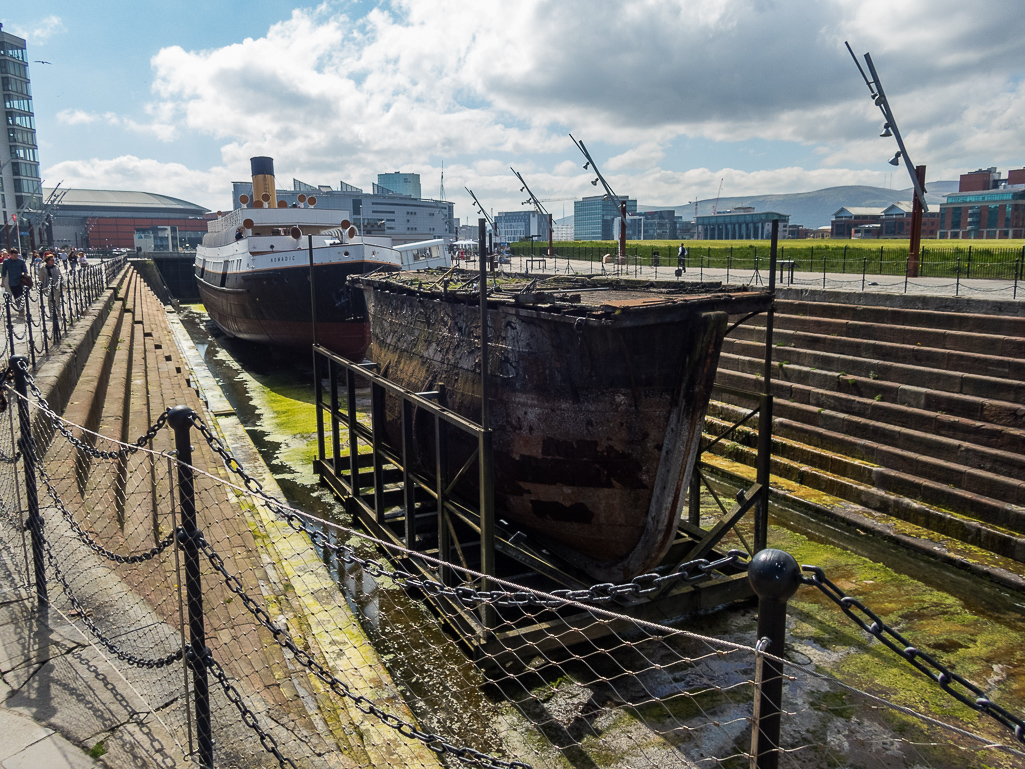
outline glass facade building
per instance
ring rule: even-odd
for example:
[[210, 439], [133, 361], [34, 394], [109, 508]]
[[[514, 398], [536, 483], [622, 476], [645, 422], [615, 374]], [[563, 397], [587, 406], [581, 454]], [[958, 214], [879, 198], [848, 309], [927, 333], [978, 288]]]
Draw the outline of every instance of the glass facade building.
[[16, 216], [20, 228], [22, 212], [42, 209], [41, 184], [38, 153], [25, 40], [4, 31], [0, 24], [0, 84], [4, 105], [4, 132], [0, 147], [0, 210], [5, 224], [11, 224], [11, 235], [15, 231], [14, 222]]
[[522, 240], [533, 239], [548, 242], [548, 217], [529, 210], [510, 212], [501, 212], [495, 216], [499, 242], [506, 243], [511, 243]]
[[383, 187], [392, 192], [418, 199], [421, 199], [421, 187], [419, 174], [411, 173], [391, 172], [393, 173], [378, 174], [378, 186]]
[[[619, 238], [619, 233], [615, 225], [620, 216], [620, 204], [623, 199], [617, 200], [608, 200], [603, 196], [592, 196], [574, 202], [574, 240], [582, 241], [595, 240], [615, 240]], [[636, 213], [637, 201], [626, 198], [628, 220], [630, 215]]]
[[789, 223], [789, 215], [776, 212], [759, 212], [746, 211], [738, 213], [727, 213], [698, 216], [696, 220], [699, 240], [759, 240], [771, 238], [772, 221], [777, 218], [780, 223], [780, 232], [784, 233]]

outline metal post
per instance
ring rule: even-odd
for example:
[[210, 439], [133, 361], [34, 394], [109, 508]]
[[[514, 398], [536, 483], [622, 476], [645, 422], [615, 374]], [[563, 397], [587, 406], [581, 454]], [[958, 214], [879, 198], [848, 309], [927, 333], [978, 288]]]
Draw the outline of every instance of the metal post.
[[956, 257], [956, 263], [955, 267], [956, 271], [956, 285], [955, 296], [959, 295], [960, 276], [961, 270], [961, 256], [959, 251]]
[[862, 291], [866, 290], [865, 289], [866, 284], [867, 262], [867, 251], [863, 257], [863, 262], [862, 285]]
[[[756, 554], [749, 565], [748, 574], [750, 584], [759, 598], [757, 631], [759, 652], [767, 652], [781, 658], [785, 647], [786, 615], [788, 601], [796, 592], [801, 583], [801, 570], [795, 559], [787, 552], [767, 548]], [[754, 706], [751, 751], [751, 768], [756, 769], [777, 769], [779, 762], [779, 744], [782, 705], [783, 667], [781, 663], [758, 654], [756, 661]]]
[[317, 324], [316, 301], [314, 270], [314, 263], [313, 242], [312, 235], [308, 235], [309, 274], [310, 285], [311, 307], [312, 339], [313, 345], [317, 345]]
[[773, 417], [772, 376], [772, 365], [774, 318], [775, 286], [779, 223], [779, 219], [773, 219], [770, 252], [769, 292], [772, 298], [772, 304], [766, 315], [763, 367], [763, 393], [760, 398], [758, 432], [758, 451], [756, 461], [756, 469], [757, 481], [760, 485], [759, 498], [755, 508], [754, 521], [754, 548], [755, 552], [765, 549], [767, 545], [769, 498], [771, 471], [772, 422]]
[[[1018, 277], [1021, 273], [1022, 269], [1022, 255], [1025, 255], [1025, 246], [1022, 246], [1022, 251], [1015, 260], [1015, 291], [1012, 295], [1012, 298], [1018, 299]], [[7, 317], [10, 318], [10, 307], [7, 310]]]
[[689, 507], [688, 516], [688, 522], [693, 525], [700, 526], [700, 512], [701, 479], [698, 467], [696, 462], [690, 483]]
[[906, 259], [905, 280], [904, 293], [907, 294], [908, 286], [909, 273], [908, 266], [910, 258], [910, 254]]
[[190, 639], [186, 660], [192, 671], [199, 761], [202, 767], [213, 769], [213, 747], [207, 665], [208, 650], [205, 644], [205, 635], [198, 539], [201, 534], [197, 526], [190, 432], [191, 421], [195, 414], [188, 406], [176, 406], [169, 410], [167, 422], [174, 432], [178, 469], [179, 504], [182, 521], [180, 543], [185, 552], [185, 570], [186, 598], [188, 606]]
[[35, 583], [38, 604], [40, 609], [46, 608], [48, 595], [45, 571], [43, 547], [44, 543], [43, 520], [40, 514], [36, 481], [36, 463], [35, 444], [32, 436], [27, 397], [28, 361], [24, 356], [16, 356], [10, 359], [15, 375], [15, 389], [18, 394], [19, 428], [20, 432], [19, 445], [23, 456], [28, 517], [27, 522], [32, 545]]
[[[494, 574], [495, 569], [494, 538], [494, 480], [492, 435], [490, 427], [488, 346], [489, 326], [487, 311], [487, 293], [485, 265], [482, 260], [480, 270], [480, 318], [481, 420], [482, 432], [479, 445], [480, 499], [481, 572], [486, 575]], [[494, 625], [494, 607], [486, 602], [482, 608], [483, 622], [487, 628]], [[484, 244], [485, 221], [479, 218], [478, 228], [482, 248]], [[482, 590], [490, 590], [489, 580], [484, 579]]]

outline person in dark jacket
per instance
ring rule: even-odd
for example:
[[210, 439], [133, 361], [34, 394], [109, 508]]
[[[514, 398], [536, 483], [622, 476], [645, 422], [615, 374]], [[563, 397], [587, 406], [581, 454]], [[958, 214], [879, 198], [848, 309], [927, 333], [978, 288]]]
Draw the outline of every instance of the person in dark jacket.
[[28, 267], [17, 250], [12, 248], [10, 252], [10, 257], [3, 262], [2, 269], [3, 285], [16, 301], [23, 295], [26, 281], [22, 279], [28, 275]]

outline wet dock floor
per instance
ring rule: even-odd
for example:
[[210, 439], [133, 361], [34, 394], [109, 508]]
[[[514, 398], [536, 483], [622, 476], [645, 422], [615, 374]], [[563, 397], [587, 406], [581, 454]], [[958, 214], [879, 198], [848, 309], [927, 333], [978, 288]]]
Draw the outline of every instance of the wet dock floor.
[[[768, 545], [789, 551], [802, 564], [817, 564], [846, 593], [858, 598], [910, 641], [968, 679], [989, 686], [994, 700], [1013, 713], [1025, 713], [1025, 650], [1019, 641], [1025, 634], [1025, 597], [973, 576], [915, 556], [889, 543], [783, 511], [772, 511]], [[202, 308], [182, 307], [182, 319], [213, 374], [292, 503], [327, 520], [349, 524], [332, 495], [319, 485], [311, 464], [316, 454], [316, 423], [313, 402], [312, 361], [307, 356], [283, 354], [214, 335]], [[347, 578], [345, 573], [338, 575], [350, 601], [361, 610], [365, 624], [400, 683], [416, 691], [417, 699], [450, 714], [459, 713], [467, 731], [482, 728], [472, 713], [488, 711], [471, 703], [444, 702], [447, 676], [479, 681], [481, 674], [443, 636], [424, 609], [395, 588], [388, 589]], [[945, 713], [951, 699], [890, 653], [883, 656], [878, 642], [873, 642], [818, 591], [804, 586], [791, 602], [789, 631], [795, 661], [801, 662], [801, 645], [843, 649], [826, 666], [846, 684], [876, 692], [898, 703], [921, 708], [931, 704]], [[686, 629], [704, 633], [750, 629], [754, 641], [751, 605], [685, 621]], [[702, 512], [711, 521], [718, 513], [710, 499]], [[401, 638], [410, 638], [423, 648], [403, 648]], [[724, 541], [724, 547], [741, 547], [739, 539]]]

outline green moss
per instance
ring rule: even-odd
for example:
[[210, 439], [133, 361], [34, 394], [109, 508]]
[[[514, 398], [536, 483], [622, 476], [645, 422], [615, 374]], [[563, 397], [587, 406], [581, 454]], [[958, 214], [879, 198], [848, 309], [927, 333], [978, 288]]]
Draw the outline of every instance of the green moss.
[[107, 752], [104, 740], [100, 740], [91, 748], [86, 752], [89, 757], [95, 760], [102, 758]]

